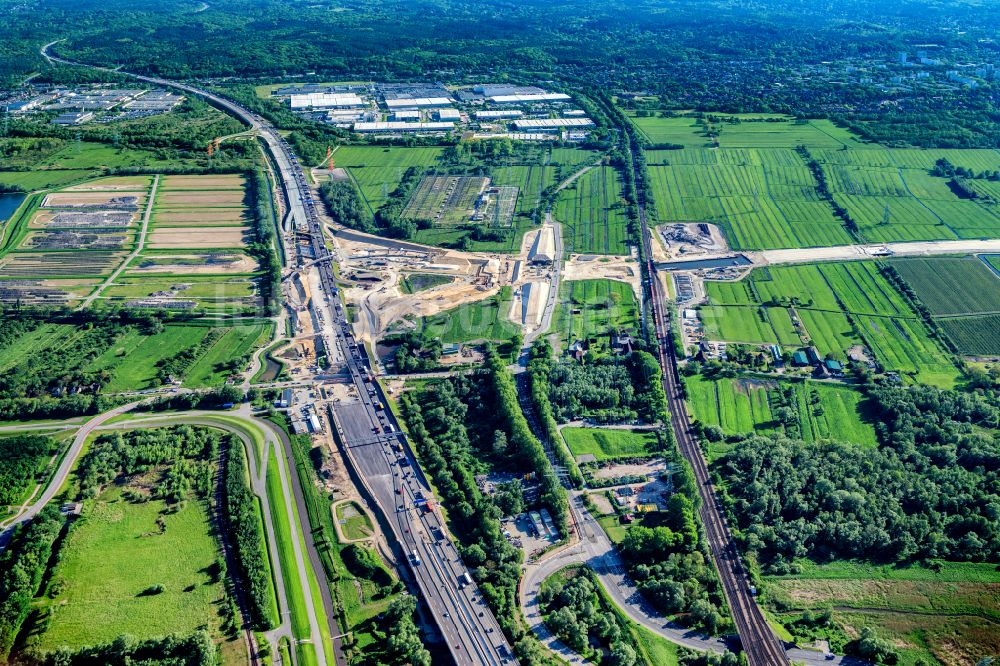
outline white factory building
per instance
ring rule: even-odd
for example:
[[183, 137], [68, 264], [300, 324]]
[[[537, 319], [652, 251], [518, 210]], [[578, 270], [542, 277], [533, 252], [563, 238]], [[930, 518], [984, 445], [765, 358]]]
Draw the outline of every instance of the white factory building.
[[494, 95], [488, 98], [489, 101], [495, 104], [539, 103], [540, 102], [566, 102], [572, 99], [570, 95], [559, 93], [541, 93], [539, 94]]
[[434, 112], [439, 121], [459, 121], [461, 118], [461, 114], [457, 109], [449, 107], [450, 108], [443, 108]]
[[365, 133], [396, 132], [447, 132], [454, 129], [455, 123], [451, 122], [358, 122], [353, 125], [354, 132]]
[[421, 120], [421, 114], [419, 110], [411, 109], [413, 110], [400, 110], [394, 111], [391, 115], [392, 121], [411, 122], [415, 122]]
[[481, 120], [488, 120], [514, 118], [518, 118], [523, 116], [523, 111], [519, 109], [505, 109], [501, 110], [486, 110], [476, 111], [475, 114], [476, 119]]
[[514, 125], [518, 131], [532, 132], [543, 131], [552, 131], [564, 128], [586, 128], [593, 127], [594, 123], [588, 118], [545, 118], [543, 119], [533, 119], [515, 120]]
[[451, 106], [452, 100], [447, 97], [431, 97], [427, 98], [397, 99], [386, 99], [385, 104], [388, 109], [394, 111], [396, 110]]
[[289, 97], [290, 109], [298, 109], [321, 108], [325, 109], [334, 108], [360, 108], [366, 106], [366, 102], [360, 97], [353, 93], [310, 93], [306, 94], [294, 94]]

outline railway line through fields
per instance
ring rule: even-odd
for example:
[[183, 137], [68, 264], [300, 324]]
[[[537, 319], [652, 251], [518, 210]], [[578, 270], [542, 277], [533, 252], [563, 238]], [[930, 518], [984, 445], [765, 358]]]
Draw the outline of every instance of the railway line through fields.
[[630, 144], [635, 181], [644, 257], [646, 263], [657, 344], [657, 353], [662, 370], [663, 387], [666, 393], [671, 424], [681, 452], [693, 469], [701, 502], [699, 513], [738, 635], [750, 666], [786, 666], [790, 663], [784, 648], [773, 632], [749, 588], [749, 581], [738, 550], [721, 511], [703, 454], [693, 433], [680, 385], [676, 356], [666, 313], [666, 301], [652, 256], [652, 238], [647, 219], [641, 174], [637, 166], [639, 149], [627, 131], [622, 132]]

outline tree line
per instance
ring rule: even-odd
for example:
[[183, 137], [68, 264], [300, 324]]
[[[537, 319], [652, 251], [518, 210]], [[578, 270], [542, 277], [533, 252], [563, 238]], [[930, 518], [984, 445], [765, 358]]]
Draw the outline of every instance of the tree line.
[[228, 443], [229, 450], [226, 459], [224, 503], [229, 533], [235, 545], [241, 576], [246, 583], [253, 629], [257, 631], [264, 631], [274, 628], [279, 623], [275, 613], [274, 593], [271, 572], [261, 520], [258, 500], [251, 490], [249, 472], [245, 453], [237, 438], [230, 437]]

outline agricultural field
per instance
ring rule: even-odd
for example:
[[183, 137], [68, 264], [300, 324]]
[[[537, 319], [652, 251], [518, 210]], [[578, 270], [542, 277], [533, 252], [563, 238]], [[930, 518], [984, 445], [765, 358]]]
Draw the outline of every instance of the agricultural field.
[[[963, 184], [981, 197], [975, 200], [957, 193], [947, 178], [931, 175], [939, 158], [979, 173], [1000, 169], [1000, 153], [989, 150], [948, 150], [894, 149], [861, 142], [847, 131], [827, 121], [799, 121], [778, 117], [701, 119], [693, 116], [632, 118], [633, 123], [654, 147], [646, 152], [654, 201], [660, 222], [709, 222], [721, 226], [732, 248], [757, 249], [835, 245], [856, 241], [821, 194], [818, 183], [795, 148], [803, 145], [820, 166], [832, 198], [857, 225], [856, 239], [871, 242], [997, 237], [1000, 232], [1000, 210], [987, 202], [1000, 192], [995, 183], [979, 179], [963, 179]], [[656, 149], [658, 144], [683, 149]]]
[[651, 144], [665, 144], [682, 145], [688, 147], [711, 146], [711, 141], [706, 132], [706, 125], [701, 119], [690, 116], [672, 116], [662, 117], [657, 115], [647, 116], [640, 116], [630, 115], [630, 119], [643, 137]]
[[626, 283], [607, 279], [594, 280], [564, 281], [559, 284], [560, 298], [555, 310], [550, 332], [558, 334], [561, 346], [565, 349], [576, 340], [592, 342], [591, 349], [598, 349], [611, 343], [607, 336], [613, 331], [637, 332], [640, 321], [637, 301], [630, 285]]
[[1000, 328], [996, 325], [1000, 319], [1000, 277], [983, 258], [970, 256], [959, 258], [918, 258], [896, 260], [892, 265], [929, 311], [961, 353], [975, 356], [1000, 355]]
[[440, 337], [443, 343], [462, 342], [471, 342], [480, 340], [507, 341], [520, 331], [520, 327], [509, 320], [508, 316], [512, 303], [512, 291], [510, 287], [503, 287], [497, 294], [481, 301], [462, 305], [447, 311], [421, 319], [417, 327], [422, 329], [431, 337]]
[[628, 457], [642, 457], [654, 455], [660, 448], [656, 432], [649, 430], [633, 430], [614, 428], [587, 428], [567, 427], [560, 430], [571, 453], [575, 456], [591, 454], [599, 460]]
[[[863, 446], [876, 446], [874, 425], [864, 415], [862, 394], [851, 387], [819, 382], [789, 382], [770, 380], [723, 378], [710, 379], [697, 375], [685, 378], [689, 407], [694, 418], [705, 426], [717, 426], [726, 434], [740, 434], [749, 433], [768, 434], [779, 432], [811, 442], [823, 439], [830, 439], [849, 442]], [[713, 458], [724, 453], [724, 444], [711, 444], [710, 453]]]
[[[206, 625], [213, 634], [219, 635], [221, 622], [217, 607], [226, 597], [224, 583], [212, 573], [220, 556], [206, 505], [200, 501], [185, 502], [172, 512], [161, 499], [135, 503], [122, 498], [122, 488], [112, 488], [95, 499], [85, 519], [72, 533], [62, 549], [62, 556], [54, 574], [61, 590], [46, 605], [50, 615], [45, 630], [29, 639], [29, 648], [51, 651], [63, 645], [78, 647], [111, 641], [125, 632], [137, 638], [153, 638], [173, 633], [190, 634]], [[164, 591], [157, 594], [142, 594], [154, 585], [163, 585]]]
[[141, 640], [206, 631], [219, 648], [220, 663], [231, 664], [246, 660], [244, 643], [233, 629], [235, 607], [227, 589], [227, 574], [213, 516], [211, 493], [218, 447], [225, 445], [218, 432], [188, 427], [121, 431], [91, 438], [63, 497], [82, 502], [81, 517], [74, 520], [47, 572], [21, 647], [28, 652], [49, 652], [65, 646], [74, 649], [110, 643], [124, 635]]
[[230, 314], [255, 311], [260, 306], [256, 294], [256, 263], [243, 252], [251, 239], [251, 222], [247, 204], [246, 180], [242, 175], [174, 175], [159, 177], [148, 234], [143, 251], [114, 283], [107, 286], [100, 296], [107, 302], [125, 303], [135, 307], [157, 307], [200, 311], [210, 314]]
[[949, 179], [931, 174], [937, 159], [946, 159], [954, 165], [976, 170], [993, 170], [1000, 167], [1000, 153], [983, 150], [911, 150], [872, 147], [858, 151], [817, 150], [814, 156], [821, 164], [833, 197], [858, 224], [861, 237], [872, 242], [996, 237], [1000, 231], [1000, 214], [994, 206], [959, 196], [949, 184]]
[[578, 178], [558, 195], [553, 213], [554, 218], [563, 225], [564, 245], [568, 254], [629, 254], [628, 220], [622, 195], [619, 173], [611, 166], [602, 166], [593, 169]]
[[51, 192], [41, 192], [28, 196], [4, 228], [0, 259], [0, 300], [49, 305], [77, 305], [97, 287], [123, 260], [136, 244], [138, 223], [147, 201], [151, 179], [146, 177], [112, 177], [97, 179]]
[[914, 565], [899, 567], [843, 562], [820, 564], [804, 561], [797, 563], [797, 573], [784, 576], [766, 576], [762, 582], [762, 593], [782, 610], [777, 617], [786, 624], [797, 620], [804, 611], [833, 607], [833, 621], [846, 628], [848, 635], [856, 635], [863, 627], [872, 626], [877, 635], [891, 642], [900, 652], [900, 664], [911, 666], [917, 662], [950, 664], [975, 663], [984, 655], [1000, 652], [1000, 634], [995, 630], [1000, 617], [1000, 573], [994, 564], [954, 562], [937, 562], [929, 566]]
[[[496, 227], [495, 219], [500, 218], [499, 226], [511, 230], [497, 238], [473, 239], [467, 230], [455, 226], [471, 221], [454, 215], [432, 228], [419, 230], [413, 240], [436, 246], [459, 246], [474, 251], [497, 252], [517, 252], [522, 236], [534, 225], [536, 212], [545, 190], [583, 166], [595, 163], [600, 156], [597, 152], [572, 148], [532, 147], [502, 163], [485, 164], [473, 155], [466, 155], [457, 162], [445, 162], [442, 147], [369, 146], [341, 146], [333, 152], [334, 168], [342, 168], [355, 185], [365, 206], [372, 216], [399, 186], [407, 170], [412, 167], [422, 171], [448, 168], [455, 176], [483, 174], [483, 168], [491, 179], [491, 186], [501, 188], [502, 206], [485, 210], [481, 222], [485, 227]], [[428, 210], [418, 213], [420, 199], [412, 198], [413, 205], [402, 216], [421, 220]], [[460, 208], [465, 211], [469, 207], [463, 204]]]
[[[874, 262], [850, 262], [758, 269], [739, 282], [707, 282], [708, 305], [702, 307], [707, 338], [754, 344], [778, 344], [784, 347], [795, 346], [794, 335], [802, 345], [814, 345], [822, 356], [830, 354], [843, 359], [852, 346], [867, 347], [884, 370], [898, 372], [923, 382], [948, 387], [957, 379], [957, 371], [944, 349], [934, 339], [903, 298], [881, 274]], [[783, 309], [787, 315], [776, 314]]]
[[648, 151], [647, 156], [650, 183], [658, 217], [661, 222], [707, 222], [719, 225], [732, 247], [742, 249], [823, 246], [851, 243], [852, 239], [827, 202], [820, 197], [815, 179], [802, 159], [793, 148], [740, 148], [714, 149], [696, 148], [666, 151]]
[[411, 167], [426, 168], [438, 165], [442, 147], [421, 147], [341, 146], [332, 154], [333, 165], [338, 168], [344, 168], [358, 187], [363, 200], [373, 214], [399, 185], [407, 169]]
[[[25, 150], [16, 157], [4, 157], [0, 162], [0, 184], [19, 187], [26, 191], [33, 191], [61, 187], [103, 175], [110, 168], [137, 168], [153, 170], [159, 167], [176, 167], [178, 160], [165, 158], [153, 151], [131, 148], [121, 148], [102, 143], [86, 141], [77, 142], [59, 139], [10, 139], [0, 139], [0, 155], [6, 143], [21, 141], [43, 146], [35, 150]], [[5, 170], [25, 168], [30, 170]]]

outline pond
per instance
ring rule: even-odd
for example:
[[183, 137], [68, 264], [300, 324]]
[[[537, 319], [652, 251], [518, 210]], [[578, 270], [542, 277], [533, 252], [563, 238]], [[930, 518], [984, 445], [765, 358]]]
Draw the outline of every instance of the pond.
[[26, 196], [24, 193], [0, 193], [0, 222], [5, 222], [17, 209]]

